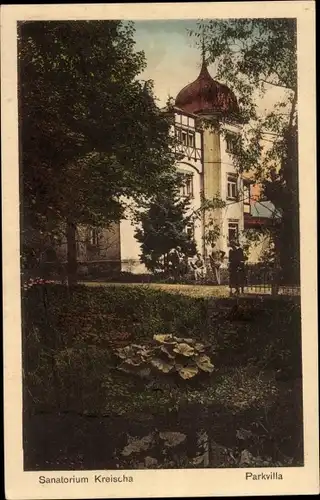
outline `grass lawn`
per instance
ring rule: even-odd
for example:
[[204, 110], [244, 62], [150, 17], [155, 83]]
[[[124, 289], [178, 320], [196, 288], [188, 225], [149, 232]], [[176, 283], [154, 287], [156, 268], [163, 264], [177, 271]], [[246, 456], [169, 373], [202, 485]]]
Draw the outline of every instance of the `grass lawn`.
[[141, 287], [145, 289], [151, 289], [158, 290], [170, 293], [181, 294], [192, 297], [208, 297], [212, 296], [217, 297], [229, 297], [229, 288], [224, 285], [219, 286], [176, 284], [152, 283], [121, 283], [99, 282], [79, 282], [91, 287], [98, 286], [109, 286], [132, 287]]

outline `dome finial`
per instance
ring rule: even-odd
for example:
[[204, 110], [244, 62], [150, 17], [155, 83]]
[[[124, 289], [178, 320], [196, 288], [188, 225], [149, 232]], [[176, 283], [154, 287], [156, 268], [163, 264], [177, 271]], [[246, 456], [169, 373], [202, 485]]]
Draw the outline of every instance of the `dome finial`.
[[201, 44], [201, 49], [202, 63], [205, 63], [205, 46], [204, 37], [204, 33], [202, 30], [202, 37], [201, 35], [202, 40], [201, 42], [202, 46]]
[[208, 70], [206, 60], [206, 51], [205, 44], [204, 29], [202, 29], [201, 38], [201, 68], [200, 75], [203, 75], [208, 73]]

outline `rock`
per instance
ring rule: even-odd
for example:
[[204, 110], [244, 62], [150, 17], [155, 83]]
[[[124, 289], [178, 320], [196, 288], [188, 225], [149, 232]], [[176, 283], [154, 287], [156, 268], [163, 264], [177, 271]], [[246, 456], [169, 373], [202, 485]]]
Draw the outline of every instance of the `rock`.
[[205, 455], [205, 454], [201, 455], [200, 455], [196, 457], [192, 460], [192, 464], [197, 466], [202, 464], [204, 463], [206, 458]]
[[243, 450], [241, 453], [241, 455], [239, 465], [244, 467], [244, 466], [248, 465], [252, 465], [254, 461], [254, 458], [252, 454], [247, 450]]
[[140, 439], [135, 437], [129, 436], [128, 437], [129, 444], [122, 450], [121, 454], [124, 456], [128, 456], [132, 454], [133, 453], [139, 453], [148, 449], [153, 442], [154, 441], [153, 434], [148, 434], [150, 435], [145, 436]]
[[165, 446], [172, 447], [174, 447], [185, 441], [186, 437], [186, 435], [182, 433], [178, 432], [171, 432], [167, 431], [169, 432], [163, 432], [159, 434], [160, 439], [164, 440], [165, 442]]
[[253, 437], [253, 435], [252, 431], [241, 428], [236, 431], [236, 437], [241, 440], [244, 440], [249, 439]]
[[270, 466], [272, 465], [272, 461], [271, 457], [267, 457], [266, 460], [259, 456], [254, 456], [247, 450], [242, 450], [239, 465], [241, 467], [245, 467], [249, 466], [254, 467], [261, 467]]
[[152, 457], [148, 456], [146, 457], [145, 458], [145, 466], [148, 468], [156, 467], [158, 464], [158, 460]]
[[225, 465], [229, 460], [229, 452], [227, 448], [223, 446], [219, 445], [219, 444], [212, 440], [210, 444], [210, 454], [209, 458], [210, 462], [210, 466], [215, 467], [220, 467], [225, 466]]
[[197, 442], [200, 446], [204, 443], [208, 443], [208, 433], [204, 430], [202, 430], [197, 432]]

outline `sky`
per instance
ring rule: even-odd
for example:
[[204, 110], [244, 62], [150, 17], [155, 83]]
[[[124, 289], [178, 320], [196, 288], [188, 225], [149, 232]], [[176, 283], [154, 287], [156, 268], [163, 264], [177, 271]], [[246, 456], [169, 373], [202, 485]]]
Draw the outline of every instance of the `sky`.
[[[169, 95], [174, 98], [183, 87], [196, 79], [199, 73], [201, 65], [201, 54], [199, 48], [196, 47], [193, 37], [189, 36], [187, 30], [195, 30], [196, 26], [197, 20], [158, 20], [156, 21], [135, 21], [136, 34], [135, 32], [136, 50], [144, 50], [147, 62], [147, 68], [141, 75], [141, 79], [150, 79], [154, 81], [154, 87], [155, 95], [158, 99], [158, 105], [162, 107], [166, 102]], [[258, 104], [262, 113], [265, 109], [270, 110], [273, 106], [281, 97], [282, 91], [278, 89], [272, 89], [267, 94]], [[208, 67], [210, 73], [213, 78], [215, 77], [215, 64]]]
[[196, 29], [196, 21], [165, 20], [163, 21], [147, 21], [135, 22], [136, 32], [135, 37], [137, 50], [144, 50], [147, 61], [147, 68], [141, 76], [144, 79], [152, 79], [154, 83], [155, 96], [159, 99], [159, 105], [164, 106], [169, 95], [175, 98], [178, 92], [187, 84], [195, 80], [199, 74], [201, 63], [201, 55], [199, 49], [195, 47], [193, 39], [188, 35], [187, 29]]

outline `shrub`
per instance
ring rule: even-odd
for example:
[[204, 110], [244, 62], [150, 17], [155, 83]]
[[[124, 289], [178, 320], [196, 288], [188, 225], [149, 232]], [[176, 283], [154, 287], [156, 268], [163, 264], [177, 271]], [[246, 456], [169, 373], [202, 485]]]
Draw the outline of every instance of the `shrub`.
[[24, 399], [26, 404], [25, 408], [34, 411], [36, 402], [38, 410], [67, 409], [77, 409], [81, 411], [92, 404], [96, 407], [98, 397], [105, 397], [102, 384], [111, 364], [109, 350], [86, 345], [76, 347], [54, 350], [45, 349], [42, 345], [32, 352], [32, 362], [24, 363], [24, 382], [25, 390]]
[[204, 373], [212, 373], [214, 367], [213, 366], [210, 358], [206, 353], [205, 345], [189, 338], [181, 338], [171, 335], [154, 335], [155, 345], [143, 345], [131, 344], [125, 347], [117, 349], [116, 354], [121, 360], [119, 368], [128, 373], [137, 374], [144, 377], [148, 377], [154, 371], [164, 374], [178, 374], [182, 379], [186, 380], [191, 379]]
[[283, 368], [289, 369], [294, 377], [301, 375], [301, 324], [300, 303], [295, 299], [286, 299], [280, 297], [276, 299], [272, 298], [256, 299], [245, 299], [233, 302], [227, 309], [228, 299], [221, 299], [216, 302], [216, 306], [209, 314], [208, 322], [211, 326], [212, 336], [212, 344], [216, 351], [216, 365], [222, 366], [235, 364], [240, 365], [251, 362], [262, 369], [268, 368], [275, 369]]
[[23, 295], [23, 312], [24, 328], [30, 332], [34, 326], [38, 328], [43, 344], [63, 348], [84, 342], [88, 344], [101, 345], [108, 345], [112, 342], [123, 339], [126, 343], [150, 340], [156, 334], [169, 333], [181, 336], [198, 338], [205, 337], [207, 313], [206, 303], [204, 299], [175, 295], [146, 287], [123, 286], [91, 287], [80, 285], [73, 289], [69, 289], [61, 284], [50, 286], [34, 286]]

